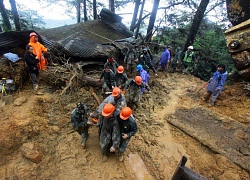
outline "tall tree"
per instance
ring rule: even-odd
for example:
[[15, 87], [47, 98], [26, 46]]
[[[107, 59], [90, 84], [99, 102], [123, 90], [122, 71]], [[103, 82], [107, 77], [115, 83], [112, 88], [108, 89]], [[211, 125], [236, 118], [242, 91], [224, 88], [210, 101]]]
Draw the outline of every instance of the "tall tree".
[[114, 0], [109, 0], [109, 10], [113, 12], [114, 14], [115, 12], [115, 4]]
[[7, 14], [6, 11], [3, 1], [4, 0], [0, 0], [0, 11], [2, 16], [3, 22], [4, 30], [9, 31], [11, 30], [11, 25]]
[[133, 16], [130, 28], [131, 31], [133, 31], [135, 30], [131, 28], [135, 25], [135, 24], [138, 12], [140, 4], [140, 0], [136, 0], [134, 10]]
[[97, 13], [96, 0], [93, 0], [93, 18], [96, 19], [97, 19]]
[[76, 3], [77, 17], [77, 23], [80, 23], [81, 19], [81, 1], [79, 0], [77, 0]]
[[150, 41], [152, 34], [152, 32], [154, 25], [157, 13], [157, 12], [159, 5], [160, 0], [154, 0], [154, 2], [150, 18], [149, 23], [147, 30], [146, 42]]
[[201, 0], [201, 1], [195, 15], [191, 26], [189, 32], [186, 42], [183, 48], [183, 51], [185, 51], [189, 45], [193, 45], [195, 38], [196, 35], [200, 25], [203, 19], [205, 11], [206, 11], [207, 6], [209, 2], [209, 0]]
[[19, 17], [16, 6], [16, 1], [14, 0], [9, 0], [11, 7], [11, 9], [14, 21], [15, 27], [17, 31], [21, 31], [21, 25], [20, 27]]
[[83, 4], [84, 10], [84, 21], [85, 23], [88, 19], [87, 14], [87, 5], [86, 0], [83, 1], [84, 6]]
[[138, 24], [137, 27], [135, 34], [135, 39], [137, 39], [140, 27], [141, 22], [140, 24], [141, 21], [144, 8], [145, 0], [143, 0], [141, 7], [140, 13], [138, 21], [140, 23], [136, 23]]

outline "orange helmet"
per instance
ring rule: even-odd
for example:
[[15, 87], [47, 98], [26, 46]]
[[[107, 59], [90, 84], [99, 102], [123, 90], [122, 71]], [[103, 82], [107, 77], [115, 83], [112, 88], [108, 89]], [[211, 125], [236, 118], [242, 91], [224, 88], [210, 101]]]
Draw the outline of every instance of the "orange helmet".
[[99, 122], [98, 121], [98, 118], [96, 118], [92, 117], [91, 120], [95, 123]]
[[108, 59], [109, 62], [113, 62], [115, 60], [111, 57], [109, 58]]
[[132, 112], [132, 111], [129, 107], [125, 107], [121, 110], [120, 115], [120, 117], [122, 120], [126, 120], [131, 116]]
[[141, 85], [142, 81], [142, 78], [139, 76], [135, 76], [135, 81], [137, 85]]
[[122, 66], [118, 66], [117, 71], [119, 73], [123, 73], [124, 71], [124, 67]]
[[38, 36], [35, 32], [31, 32], [33, 33], [30, 33], [30, 37], [34, 36]]
[[112, 96], [116, 97], [117, 96], [121, 93], [121, 89], [117, 87], [115, 87], [112, 92]]
[[102, 114], [105, 118], [106, 117], [110, 115], [114, 112], [115, 109], [114, 105], [113, 105], [109, 103], [105, 104], [105, 105], [102, 110]]

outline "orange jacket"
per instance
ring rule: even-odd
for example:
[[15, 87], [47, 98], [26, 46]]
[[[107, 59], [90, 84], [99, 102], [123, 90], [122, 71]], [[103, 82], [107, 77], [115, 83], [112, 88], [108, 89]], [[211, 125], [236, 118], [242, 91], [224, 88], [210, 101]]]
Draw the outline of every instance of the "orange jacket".
[[44, 58], [43, 53], [43, 52], [47, 52], [47, 48], [40, 43], [39, 42], [35, 42], [34, 37], [36, 36], [34, 36], [30, 37], [30, 39], [29, 45], [31, 45], [32, 46], [34, 50], [33, 52], [38, 58], [39, 59], [38, 68], [42, 70], [46, 70], [46, 65], [47, 67], [48, 62], [46, 58]]

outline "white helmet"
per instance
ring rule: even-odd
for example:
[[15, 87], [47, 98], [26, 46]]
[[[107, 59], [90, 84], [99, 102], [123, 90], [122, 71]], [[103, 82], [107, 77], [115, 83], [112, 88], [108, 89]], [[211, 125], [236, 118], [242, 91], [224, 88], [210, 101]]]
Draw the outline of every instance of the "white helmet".
[[187, 48], [193, 50], [193, 46], [190, 46]]

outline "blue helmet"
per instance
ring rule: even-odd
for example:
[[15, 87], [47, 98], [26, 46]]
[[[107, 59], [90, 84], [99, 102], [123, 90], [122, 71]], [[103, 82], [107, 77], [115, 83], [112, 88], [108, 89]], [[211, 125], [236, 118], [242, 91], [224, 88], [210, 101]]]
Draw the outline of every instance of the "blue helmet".
[[142, 65], [141, 64], [137, 65], [136, 70], [136, 71], [140, 71], [142, 69]]

